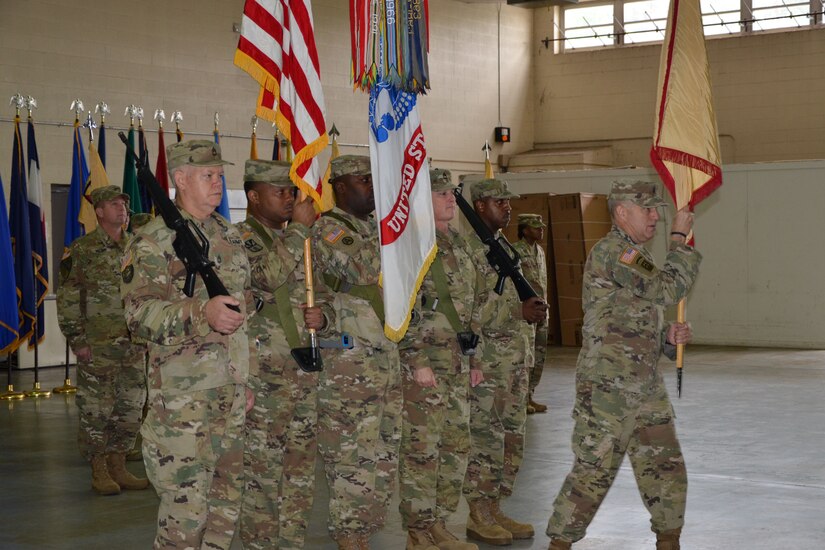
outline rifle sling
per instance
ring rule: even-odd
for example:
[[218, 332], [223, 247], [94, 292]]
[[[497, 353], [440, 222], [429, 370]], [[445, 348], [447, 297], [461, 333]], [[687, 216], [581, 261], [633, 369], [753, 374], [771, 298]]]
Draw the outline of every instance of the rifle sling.
[[[383, 296], [380, 288], [377, 284], [367, 285], [353, 285], [348, 283], [329, 273], [323, 273], [324, 282], [335, 292], [343, 292], [368, 301], [376, 315], [382, 324], [384, 323], [384, 311]], [[357, 229], [350, 220], [333, 211], [326, 211], [321, 216], [327, 216], [332, 218], [343, 224], [354, 233], [358, 233]]]
[[[289, 283], [285, 283], [274, 290], [276, 318], [274, 318], [285, 334], [287, 342], [292, 349], [301, 347], [301, 342], [296, 321], [293, 313], [289, 295]], [[247, 222], [262, 240], [266, 249], [270, 249], [274, 246], [274, 241], [268, 232], [256, 218], [250, 216], [247, 220]]]
[[437, 254], [431, 266], [431, 272], [436, 288], [438, 299], [438, 303], [435, 310], [445, 315], [454, 331], [457, 333], [464, 331], [464, 327], [461, 322], [457, 311], [450, 295], [448, 281], [440, 253]]
[[383, 298], [381, 290], [377, 284], [365, 285], [353, 285], [344, 281], [333, 275], [325, 272], [323, 275], [324, 282], [335, 292], [343, 292], [368, 301], [376, 315], [382, 324], [384, 323], [384, 313]]

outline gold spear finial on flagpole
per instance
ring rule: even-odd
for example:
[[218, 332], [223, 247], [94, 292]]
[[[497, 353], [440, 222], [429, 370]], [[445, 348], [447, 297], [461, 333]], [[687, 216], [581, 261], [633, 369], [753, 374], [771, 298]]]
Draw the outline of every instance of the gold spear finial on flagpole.
[[144, 109], [140, 106], [136, 106], [135, 111], [135, 118], [137, 118], [138, 122], [138, 127], [142, 129], [142, 124], [144, 116]]
[[251, 121], [252, 133], [255, 134], [257, 129], [258, 122], [258, 118], [257, 115], [253, 115], [251, 119]]
[[219, 129], [219, 113], [215, 110], [214, 117], [214, 132], [218, 133]]
[[71, 102], [70, 110], [75, 111], [75, 122], [79, 122], [80, 113], [84, 112], [85, 110], [82, 100], [77, 98]]
[[95, 113], [100, 115], [100, 122], [101, 126], [105, 124], [105, 116], [111, 112], [109, 106], [105, 101], [101, 100], [95, 107]]
[[137, 109], [137, 107], [133, 104], [129, 104], [125, 109], [124, 116], [128, 116], [130, 121], [130, 126], [131, 128], [134, 124], [134, 120]]

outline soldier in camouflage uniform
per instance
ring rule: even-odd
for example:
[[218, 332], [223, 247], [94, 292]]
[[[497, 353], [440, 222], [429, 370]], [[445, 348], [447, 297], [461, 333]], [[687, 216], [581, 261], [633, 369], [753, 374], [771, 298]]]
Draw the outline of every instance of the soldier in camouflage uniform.
[[315, 269], [332, 290], [337, 333], [349, 333], [355, 345], [326, 357], [319, 385], [319, 449], [324, 461], [330, 493], [329, 514], [329, 531], [341, 549], [352, 550], [367, 549], [369, 537], [383, 526], [396, 475], [402, 403], [400, 367], [397, 345], [384, 336], [383, 299], [379, 285], [380, 259], [377, 224], [373, 215], [374, 203], [369, 156], [344, 155], [332, 160], [330, 181], [335, 192], [337, 206], [318, 220], [313, 227], [313, 252]]
[[[404, 526], [408, 531], [407, 550], [424, 550], [433, 547], [443, 550], [479, 550], [476, 545], [463, 542], [446, 529], [446, 520], [457, 508], [465, 475], [470, 442], [468, 393], [471, 381], [475, 386], [483, 377], [479, 369], [470, 370], [471, 331], [480, 332], [480, 327], [472, 325], [472, 317], [476, 296], [477, 276], [471, 252], [465, 241], [449, 224], [456, 212], [455, 188], [448, 170], [434, 169], [430, 174], [438, 253], [419, 291], [411, 325], [399, 347], [402, 366], [404, 403], [400, 459], [400, 510]], [[465, 344], [464, 353], [459, 342], [459, 332]]]
[[249, 385], [255, 393], [255, 405], [246, 416], [246, 439], [244, 455], [245, 487], [241, 512], [240, 535], [246, 549], [278, 548], [282, 550], [303, 548], [313, 500], [317, 418], [316, 409], [318, 373], [303, 371], [289, 353], [291, 349], [308, 346], [308, 328], [316, 329], [321, 334], [334, 324], [334, 313], [320, 287], [315, 299], [322, 306], [306, 307], [306, 290], [304, 268], [304, 243], [317, 216], [310, 198], [296, 203], [296, 187], [289, 178], [290, 162], [248, 159], [245, 167], [244, 184], [248, 205], [248, 219], [236, 225], [243, 238], [252, 273], [253, 291], [264, 300], [263, 308], [249, 321], [249, 336], [258, 348], [258, 367], [250, 371]]
[[[521, 269], [524, 276], [536, 292], [543, 300], [547, 301], [547, 263], [544, 251], [538, 242], [542, 240], [544, 230], [546, 226], [540, 214], [518, 214], [518, 234], [519, 240], [513, 245], [521, 258]], [[546, 412], [548, 406], [533, 401], [533, 394], [540, 381], [544, 369], [548, 342], [548, 323], [546, 318], [534, 325], [533, 335], [534, 363], [529, 372], [529, 389], [527, 408], [527, 414]]]
[[[471, 538], [496, 545], [508, 545], [515, 539], [533, 538], [534, 532], [532, 525], [519, 522], [505, 515], [500, 508], [500, 500], [512, 494], [515, 479], [523, 458], [529, 369], [532, 364], [532, 348], [530, 344], [531, 324], [546, 318], [546, 304], [537, 296], [521, 302], [512, 280], [506, 279], [502, 296], [493, 291], [498, 277], [486, 258], [488, 248], [473, 232], [468, 240], [474, 255], [474, 262], [481, 273], [479, 293], [479, 316], [482, 333], [482, 344], [476, 357], [485, 379], [470, 391], [471, 421], [471, 449], [463, 491], [470, 507], [466, 533]], [[506, 182], [498, 179], [485, 179], [471, 184], [471, 196], [476, 213], [494, 234], [498, 234], [510, 221], [510, 198], [519, 197], [510, 192]]]
[[608, 202], [614, 225], [610, 233], [596, 244], [589, 254], [583, 280], [583, 345], [577, 364], [577, 393], [573, 416], [576, 421], [572, 441], [575, 462], [554, 503], [554, 510], [547, 527], [553, 550], [569, 549], [572, 543], [581, 539], [614, 480], [625, 454], [630, 458], [642, 498], [651, 516], [652, 530], [657, 533], [657, 550], [678, 550], [680, 533], [684, 520], [687, 483], [685, 464], [675, 432], [673, 411], [658, 366], [661, 354], [675, 358], [675, 344], [687, 344], [692, 334], [686, 323], [664, 324], [664, 308], [686, 297], [696, 278], [702, 256], [685, 242], [694, 219], [687, 209], [677, 212], [672, 225], [670, 248], [662, 269], [656, 268], [652, 254], [642, 245], [654, 236], [659, 215], [657, 208], [666, 204], [658, 194], [656, 184], [636, 181], [615, 181]]
[[61, 330], [78, 360], [78, 391], [76, 400], [79, 410], [80, 422], [78, 438], [81, 454], [92, 464], [92, 486], [96, 492], [106, 495], [118, 494], [123, 489], [147, 489], [149, 480], [136, 478], [125, 469], [125, 454], [131, 450], [140, 426], [141, 412], [146, 396], [143, 349], [131, 343], [119, 291], [121, 258], [129, 236], [122, 228], [128, 212], [128, 197], [115, 185], [93, 190], [91, 196], [98, 222], [96, 229], [72, 243], [61, 263], [57, 302], [58, 319]]
[[246, 325], [247, 315], [254, 311], [249, 265], [239, 232], [214, 210], [221, 202], [223, 164], [219, 146], [208, 140], [191, 140], [166, 147], [170, 177], [177, 189], [176, 202], [182, 216], [204, 234], [210, 245], [209, 258], [230, 295], [210, 298], [200, 277], [196, 279], [192, 298], [183, 293], [186, 270], [172, 247], [176, 233], [167, 227], [160, 216], [150, 221], [131, 242], [121, 265], [122, 286], [128, 326], [134, 335], [148, 343], [148, 413], [142, 425], [143, 451], [147, 472], [160, 497], [155, 549], [200, 548], [229, 549], [240, 510], [243, 467], [243, 426], [246, 407], [251, 406], [252, 395], [245, 387], [250, 360], [250, 345]]

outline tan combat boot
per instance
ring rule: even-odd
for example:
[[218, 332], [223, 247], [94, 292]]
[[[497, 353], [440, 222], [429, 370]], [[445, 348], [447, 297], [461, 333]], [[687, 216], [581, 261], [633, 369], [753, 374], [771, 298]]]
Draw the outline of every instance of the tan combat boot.
[[438, 549], [441, 550], [478, 550], [478, 546], [474, 544], [461, 541], [447, 529], [443, 520], [439, 520], [430, 528], [429, 532]]
[[368, 546], [364, 540], [358, 534], [342, 534], [335, 538], [335, 540], [338, 546], [338, 550], [368, 550]]
[[412, 529], [408, 529], [408, 536], [406, 546], [406, 550], [439, 550], [438, 546], [436, 546], [428, 530]]
[[676, 529], [674, 530], [666, 531], [661, 533], [657, 533], [657, 537], [656, 550], [680, 550], [680, 537], [681, 529]]
[[91, 457], [92, 475], [92, 488], [99, 494], [107, 496], [120, 494], [121, 490], [120, 486], [112, 479], [107, 468], [105, 457], [102, 455], [95, 455]]
[[492, 500], [490, 507], [491, 513], [496, 522], [512, 534], [512, 538], [518, 540], [528, 539], [534, 537], [534, 530], [532, 525], [519, 522], [505, 515], [500, 508], [500, 502], [497, 500]]
[[571, 550], [572, 544], [571, 542], [564, 541], [557, 539], [552, 539], [548, 550]]
[[528, 400], [528, 413], [531, 407], [535, 413], [542, 413], [546, 412], [548, 407], [546, 405], [538, 403], [534, 401], [531, 394]]
[[121, 489], [128, 490], [140, 490], [147, 489], [149, 485], [148, 479], [144, 478], [138, 478], [133, 475], [126, 469], [125, 464], [126, 455], [122, 453], [106, 454], [106, 459], [108, 470], [113, 480], [119, 485]]
[[466, 533], [467, 537], [476, 540], [496, 546], [504, 546], [511, 545], [513, 540], [512, 534], [507, 530], [496, 522], [490, 511], [490, 499], [477, 499], [479, 500], [468, 501], [470, 509], [470, 513], [467, 520]]

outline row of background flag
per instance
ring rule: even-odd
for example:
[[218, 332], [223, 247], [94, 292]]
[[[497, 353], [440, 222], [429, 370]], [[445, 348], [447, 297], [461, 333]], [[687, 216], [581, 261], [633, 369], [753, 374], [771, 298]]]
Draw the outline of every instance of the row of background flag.
[[[14, 137], [8, 210], [0, 175], [0, 354], [13, 353], [26, 342], [30, 350], [45, 337], [44, 302], [50, 288], [42, 182], [40, 176], [40, 161], [36, 145], [35, 124], [30, 115], [27, 122], [27, 146], [23, 145], [20, 116], [15, 116]], [[106, 124], [102, 121], [96, 140], [89, 139], [88, 160], [83, 142], [81, 122], [76, 118], [73, 128], [70, 184], [64, 232], [64, 248], [68, 249], [72, 242], [95, 228], [97, 223], [90, 197], [93, 190], [111, 184], [106, 171]], [[133, 163], [125, 161], [121, 187], [130, 198], [130, 208], [134, 213], [152, 212], [151, 200], [145, 189], [138, 185], [136, 168]], [[154, 174], [162, 187], [169, 193], [164, 131], [161, 124], [158, 130], [158, 154]], [[137, 130], [131, 124], [128, 133], [129, 146], [134, 148], [137, 139], [138, 156], [148, 155], [148, 147], [143, 125], [139, 124]], [[217, 211], [229, 220], [230, 215], [225, 180], [223, 199]], [[272, 160], [281, 160], [281, 141], [276, 137], [272, 152]], [[257, 136], [253, 129], [249, 158], [257, 159]], [[333, 158], [338, 155], [338, 146], [333, 133]], [[176, 137], [178, 143], [184, 139], [184, 134], [177, 128]], [[220, 144], [220, 135], [216, 127], [212, 138]], [[332, 192], [326, 196], [331, 200]]]

